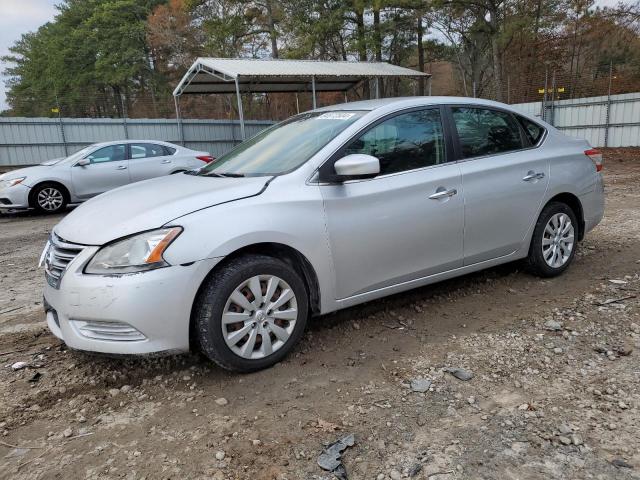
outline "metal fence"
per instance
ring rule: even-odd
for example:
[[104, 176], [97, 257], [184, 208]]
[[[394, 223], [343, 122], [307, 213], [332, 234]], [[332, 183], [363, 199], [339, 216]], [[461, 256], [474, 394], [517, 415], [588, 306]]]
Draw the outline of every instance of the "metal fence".
[[[209, 152], [215, 156], [219, 156], [237, 144], [241, 138], [240, 127], [237, 121], [221, 120], [127, 119], [33, 118], [0, 117], [0, 166], [32, 165], [50, 159], [66, 156], [90, 144], [109, 140], [132, 139], [162, 140]], [[621, 94], [560, 100], [549, 97], [537, 102], [514, 104], [513, 107], [542, 118], [568, 135], [586, 139], [594, 146], [609, 147], [640, 146], [640, 93]], [[246, 135], [250, 137], [273, 123], [269, 121], [246, 121]]]
[[567, 135], [586, 139], [592, 146], [605, 147], [617, 147], [640, 146], [640, 93], [628, 93], [626, 94], [610, 95], [562, 100], [544, 99], [539, 102], [516, 104], [511, 106], [525, 112], [540, 117], [560, 130]]
[[[189, 148], [210, 152], [213, 156], [219, 156], [241, 141], [240, 126], [237, 121], [218, 120], [130, 119], [115, 119], [101, 118], [95, 119], [73, 118], [22, 118], [0, 117], [0, 166], [34, 165], [49, 159], [67, 156], [90, 144], [105, 141], [128, 139], [161, 140], [184, 145]], [[273, 123], [269, 121], [247, 121], [245, 125], [247, 138], [252, 136]]]

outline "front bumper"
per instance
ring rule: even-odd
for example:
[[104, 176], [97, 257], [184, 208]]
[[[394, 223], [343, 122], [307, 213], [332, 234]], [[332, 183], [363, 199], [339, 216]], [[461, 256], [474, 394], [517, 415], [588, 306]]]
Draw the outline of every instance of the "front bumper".
[[48, 326], [52, 333], [74, 349], [114, 354], [144, 354], [169, 351], [184, 352], [189, 350], [189, 327], [192, 305], [200, 285], [206, 276], [218, 262], [220, 258], [201, 260], [185, 266], [177, 265], [142, 273], [113, 276], [87, 275], [82, 273], [83, 268], [96, 251], [98, 247], [87, 247], [70, 262], [59, 283], [59, 290], [45, 282], [44, 295]]
[[21, 184], [6, 188], [0, 188], [0, 211], [10, 210], [29, 209], [29, 197], [30, 187]]

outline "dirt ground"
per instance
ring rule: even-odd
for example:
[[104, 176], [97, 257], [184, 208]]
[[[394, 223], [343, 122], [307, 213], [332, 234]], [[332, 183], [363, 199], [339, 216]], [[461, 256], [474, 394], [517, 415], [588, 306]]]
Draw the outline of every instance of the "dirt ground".
[[[349, 479], [627, 479], [640, 477], [640, 150], [619, 149], [606, 151], [607, 212], [604, 221], [583, 242], [573, 265], [561, 278], [541, 280], [521, 271], [515, 263], [388, 298], [314, 320], [301, 345], [288, 359], [272, 369], [249, 375], [228, 374], [196, 355], [143, 359], [115, 359], [70, 351], [44, 328], [41, 300], [42, 272], [35, 267], [48, 233], [61, 217], [0, 216], [0, 478], [250, 479], [255, 480], [332, 479], [333, 475], [320, 469], [316, 461], [324, 445], [353, 432], [356, 443], [342, 454]], [[474, 377], [464, 382], [446, 371], [448, 367], [469, 369]], [[411, 390], [411, 380], [430, 379], [430, 389], [422, 394]], [[11, 364], [25, 361], [28, 367], [14, 371]]]

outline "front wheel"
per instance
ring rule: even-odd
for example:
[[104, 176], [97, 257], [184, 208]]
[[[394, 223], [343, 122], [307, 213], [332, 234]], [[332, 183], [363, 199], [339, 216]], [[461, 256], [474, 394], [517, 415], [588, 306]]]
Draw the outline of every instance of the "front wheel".
[[529, 269], [535, 274], [544, 277], [553, 277], [561, 274], [569, 267], [575, 255], [577, 245], [578, 225], [577, 219], [573, 210], [565, 204], [560, 202], [552, 202], [545, 207], [541, 213], [534, 230], [527, 261]]
[[275, 258], [263, 255], [247, 255], [230, 261], [207, 279], [196, 301], [194, 312], [195, 329], [200, 348], [207, 357], [225, 369], [244, 372], [259, 370], [274, 365], [288, 354], [303, 335], [308, 315], [308, 294], [300, 275], [289, 265]]
[[53, 183], [44, 183], [33, 188], [31, 195], [31, 203], [34, 208], [41, 213], [57, 213], [62, 211], [65, 209], [68, 202], [66, 194], [61, 187]]

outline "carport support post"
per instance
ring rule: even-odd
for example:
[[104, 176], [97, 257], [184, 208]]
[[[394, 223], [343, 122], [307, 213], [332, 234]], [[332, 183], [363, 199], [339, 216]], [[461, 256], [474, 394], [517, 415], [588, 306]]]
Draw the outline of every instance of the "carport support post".
[[237, 100], [239, 119], [240, 120], [241, 136], [243, 141], [246, 139], [245, 134], [245, 128], [243, 111], [242, 102], [239, 84], [238, 78], [236, 78], [235, 81]]
[[184, 146], [184, 133], [182, 121], [179, 108], [178, 97], [177, 95], [174, 95], [174, 102], [176, 114], [176, 120], [179, 132], [180, 142], [181, 145]]
[[313, 110], [315, 110], [317, 106], [316, 97], [316, 89], [315, 76], [312, 76], [312, 88], [313, 106]]
[[380, 98], [379, 77], [375, 77], [375, 93], [376, 99], [378, 99]]

